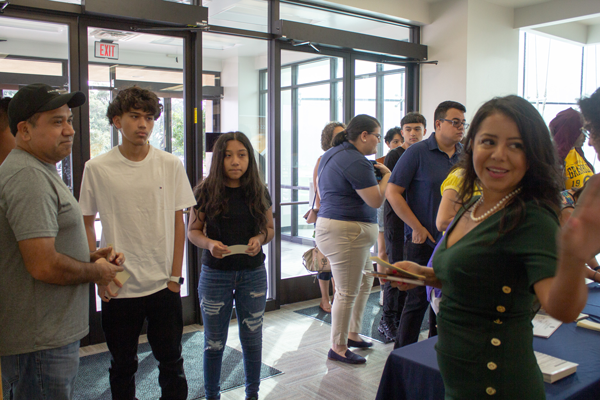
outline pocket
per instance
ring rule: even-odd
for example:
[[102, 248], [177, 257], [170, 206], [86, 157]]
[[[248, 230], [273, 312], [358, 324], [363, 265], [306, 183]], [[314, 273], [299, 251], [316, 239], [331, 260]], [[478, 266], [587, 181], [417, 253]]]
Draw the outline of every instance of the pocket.
[[345, 222], [345, 236], [348, 242], [351, 243], [355, 242], [361, 235], [364, 231], [360, 223], [356, 222], [354, 222], [348, 221], [350, 222]]

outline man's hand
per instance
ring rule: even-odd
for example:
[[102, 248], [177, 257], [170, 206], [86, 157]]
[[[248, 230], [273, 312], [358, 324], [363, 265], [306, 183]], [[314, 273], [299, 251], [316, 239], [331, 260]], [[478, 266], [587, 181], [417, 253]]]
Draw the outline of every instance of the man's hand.
[[117, 273], [122, 271], [125, 269], [121, 266], [118, 266], [109, 262], [104, 258], [98, 258], [95, 262], [98, 274], [101, 276], [93, 282], [101, 286], [106, 286], [115, 279]]
[[251, 238], [248, 243], [249, 248], [245, 251], [251, 256], [255, 256], [260, 252], [262, 245], [261, 239], [265, 236], [263, 233], [258, 233], [260, 234], [256, 236]]
[[179, 293], [181, 288], [180, 289], [180, 285], [178, 283], [171, 281], [169, 281], [167, 287], [170, 291], [177, 293]]
[[[109, 302], [111, 298], [119, 296], [118, 295], [118, 293], [114, 293], [110, 290], [110, 286], [108, 285], [98, 285], [98, 294], [102, 301], [107, 302]], [[121, 288], [122, 286], [121, 282], [116, 278], [112, 281], [117, 287]]]
[[90, 261], [95, 263], [98, 259], [103, 258], [112, 263], [119, 266], [123, 264], [125, 258], [123, 253], [116, 253], [112, 247], [113, 246], [108, 246], [110, 247], [101, 248], [95, 251], [90, 253]]
[[418, 229], [413, 229], [412, 234], [412, 242], [416, 244], [421, 244], [426, 242], [427, 238], [428, 238], [434, 243], [436, 243], [434, 239], [431, 235], [427, 230], [426, 228], [421, 225]]

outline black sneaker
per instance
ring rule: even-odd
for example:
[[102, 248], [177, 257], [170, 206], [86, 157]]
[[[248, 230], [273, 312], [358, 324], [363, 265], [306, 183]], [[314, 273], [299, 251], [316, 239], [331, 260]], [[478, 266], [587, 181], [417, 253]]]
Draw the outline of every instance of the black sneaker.
[[395, 339], [397, 331], [395, 326], [389, 323], [389, 322], [382, 319], [379, 324], [378, 329], [379, 333], [381, 333], [388, 341], [392, 341]]

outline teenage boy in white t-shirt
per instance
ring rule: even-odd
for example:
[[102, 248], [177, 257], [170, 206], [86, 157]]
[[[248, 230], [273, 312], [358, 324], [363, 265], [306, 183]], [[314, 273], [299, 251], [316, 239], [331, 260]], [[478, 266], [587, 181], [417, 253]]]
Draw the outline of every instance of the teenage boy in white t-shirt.
[[108, 107], [107, 118], [121, 133], [122, 144], [87, 162], [82, 183], [80, 199], [90, 249], [96, 250], [94, 220], [98, 212], [102, 225], [102, 245], [109, 243], [127, 256], [123, 268], [131, 275], [115, 293], [107, 286], [98, 286], [98, 293], [102, 300], [102, 326], [111, 355], [110, 382], [113, 399], [135, 400], [135, 384], [134, 375], [137, 369], [137, 346], [143, 323], [148, 319], [147, 336], [155, 357], [159, 363], [159, 381], [163, 399], [186, 399], [188, 390], [181, 354], [181, 343], [183, 324], [180, 291], [185, 235], [183, 210], [197, 204], [181, 161], [175, 156], [155, 148], [148, 143], [156, 119], [160, 116], [162, 108], [156, 95], [148, 90], [132, 87], [121, 91]]

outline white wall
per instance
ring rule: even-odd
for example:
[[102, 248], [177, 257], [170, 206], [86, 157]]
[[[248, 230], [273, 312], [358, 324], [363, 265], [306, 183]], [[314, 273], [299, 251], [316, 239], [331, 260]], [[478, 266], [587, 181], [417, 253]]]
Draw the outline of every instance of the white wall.
[[422, 43], [428, 46], [429, 60], [439, 60], [439, 65], [423, 65], [421, 77], [421, 111], [428, 121], [429, 133], [434, 132], [433, 114], [440, 101], [453, 100], [463, 103], [467, 109], [467, 120], [471, 119], [480, 105], [494, 96], [517, 94], [518, 84], [519, 35], [518, 30], [513, 28], [513, 8], [498, 6], [479, 0], [447, 0], [431, 4], [430, 9], [432, 23], [422, 28]]
[[221, 132], [238, 131], [238, 106], [239, 102], [238, 95], [238, 72], [239, 66], [238, 57], [233, 57], [223, 61], [221, 77], [221, 84], [223, 87], [224, 96], [221, 102]]
[[500, 6], [477, 0], [470, 0], [468, 9], [467, 80], [466, 106], [471, 118], [484, 102], [496, 96], [503, 96], [511, 94], [518, 94], [519, 58], [519, 30], [513, 28], [513, 8]]
[[422, 32], [421, 42], [428, 46], [428, 59], [440, 61], [438, 65], [423, 65], [421, 72], [421, 105], [420, 110], [428, 122], [428, 133], [434, 132], [433, 114], [438, 104], [446, 100], [453, 100], [465, 104], [467, 95], [466, 89], [467, 83], [467, 32], [468, 0], [449, 0], [432, 4], [430, 8], [432, 23], [423, 27]]
[[221, 102], [221, 132], [240, 131], [246, 134], [250, 139], [256, 148], [260, 150], [259, 141], [259, 70], [262, 65], [260, 57], [233, 57], [223, 61], [221, 77], [221, 84], [224, 89], [224, 96]]

